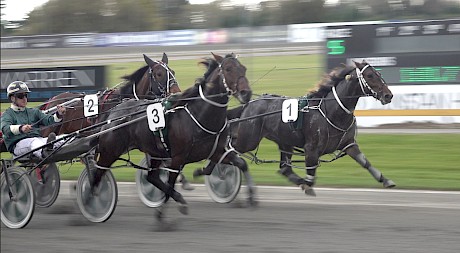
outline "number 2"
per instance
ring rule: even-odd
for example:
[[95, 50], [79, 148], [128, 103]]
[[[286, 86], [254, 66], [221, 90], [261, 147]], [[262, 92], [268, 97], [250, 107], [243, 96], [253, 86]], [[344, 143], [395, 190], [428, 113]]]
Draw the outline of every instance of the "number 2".
[[88, 100], [88, 112], [91, 112], [89, 113], [95, 112], [93, 108], [94, 104], [94, 101], [92, 100]]

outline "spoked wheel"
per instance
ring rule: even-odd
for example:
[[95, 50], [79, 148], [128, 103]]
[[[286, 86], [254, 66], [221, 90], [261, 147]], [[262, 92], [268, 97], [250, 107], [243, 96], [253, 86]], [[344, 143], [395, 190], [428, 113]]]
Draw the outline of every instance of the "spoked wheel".
[[[146, 206], [155, 208], [160, 206], [164, 204], [165, 195], [162, 191], [149, 182], [148, 182], [146, 178], [148, 171], [142, 170], [136, 170], [136, 183], [138, 194], [140, 199]], [[169, 172], [164, 170], [160, 170], [160, 177], [163, 182], [167, 182], [169, 177]], [[147, 167], [147, 162], [145, 158], [140, 162], [140, 166]]]
[[55, 163], [52, 163], [45, 165], [41, 168], [38, 168], [31, 172], [31, 178], [34, 188], [36, 195], [35, 202], [38, 207], [48, 207], [52, 205], [56, 200], [59, 194], [60, 188], [60, 176], [58, 168]]
[[117, 204], [118, 191], [114, 176], [110, 170], [106, 170], [98, 186], [92, 189], [88, 175], [88, 170], [84, 169], [78, 178], [76, 191], [77, 197], [77, 203], [81, 212], [85, 218], [92, 222], [98, 223], [107, 221], [113, 214]]
[[[35, 195], [31, 180], [25, 169], [18, 167], [12, 167], [1, 173], [1, 193], [1, 220], [4, 225], [10, 228], [23, 228], [29, 223], [33, 215], [35, 208]], [[10, 197], [6, 179], [6, 171], [8, 171], [10, 187], [12, 193], [12, 197]]]
[[241, 172], [238, 167], [232, 165], [222, 164], [217, 164], [210, 175], [205, 177], [205, 183], [208, 193], [212, 200], [218, 203], [229, 203], [235, 199], [240, 190], [242, 181]]

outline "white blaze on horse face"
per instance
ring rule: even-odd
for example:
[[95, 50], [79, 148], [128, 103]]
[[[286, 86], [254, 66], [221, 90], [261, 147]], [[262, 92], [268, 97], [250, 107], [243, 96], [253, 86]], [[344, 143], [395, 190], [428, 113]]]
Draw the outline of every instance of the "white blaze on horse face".
[[282, 109], [282, 121], [285, 123], [293, 122], [297, 120], [298, 116], [298, 103], [297, 99], [288, 99], [284, 101], [283, 100]]

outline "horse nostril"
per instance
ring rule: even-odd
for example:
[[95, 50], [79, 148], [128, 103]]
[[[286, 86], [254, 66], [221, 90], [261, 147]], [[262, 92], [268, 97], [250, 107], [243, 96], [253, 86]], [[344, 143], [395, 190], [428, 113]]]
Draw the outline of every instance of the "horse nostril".
[[393, 95], [391, 94], [385, 94], [384, 97], [385, 101], [386, 99], [387, 101], [392, 99]]

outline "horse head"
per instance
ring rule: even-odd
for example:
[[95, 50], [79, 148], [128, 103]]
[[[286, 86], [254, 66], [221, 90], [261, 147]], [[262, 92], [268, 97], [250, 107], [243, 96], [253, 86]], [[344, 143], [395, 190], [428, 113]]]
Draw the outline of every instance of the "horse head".
[[174, 93], [181, 92], [179, 85], [175, 77], [175, 71], [171, 69], [168, 65], [168, 56], [164, 53], [161, 61], [155, 61], [151, 59], [144, 54], [144, 59], [147, 64], [149, 68], [147, 75], [148, 75], [148, 86], [143, 86], [144, 92], [140, 94], [153, 95], [157, 97], [166, 97]]
[[364, 95], [369, 95], [380, 101], [382, 105], [390, 103], [393, 97], [393, 95], [388, 86], [382, 77], [380, 73], [373, 67], [369, 64], [363, 60], [362, 63], [355, 62], [353, 61], [356, 67], [356, 77], [358, 80], [362, 91]]
[[233, 53], [225, 56], [225, 57], [212, 53], [213, 57], [217, 61], [218, 65], [218, 74], [222, 80], [223, 83], [228, 92], [240, 101], [240, 103], [246, 103], [250, 100], [252, 95], [252, 91], [249, 86], [249, 82], [246, 76], [246, 67], [242, 64], [241, 64], [237, 58]]

